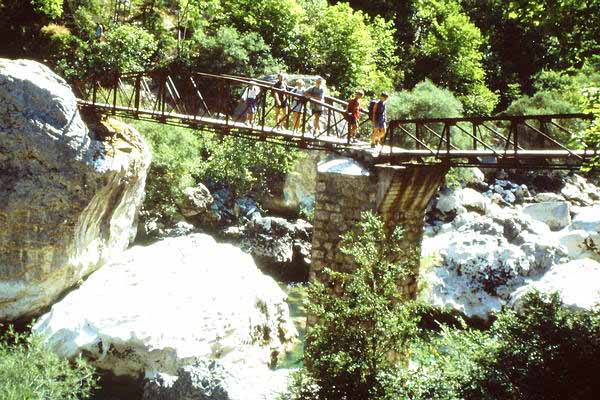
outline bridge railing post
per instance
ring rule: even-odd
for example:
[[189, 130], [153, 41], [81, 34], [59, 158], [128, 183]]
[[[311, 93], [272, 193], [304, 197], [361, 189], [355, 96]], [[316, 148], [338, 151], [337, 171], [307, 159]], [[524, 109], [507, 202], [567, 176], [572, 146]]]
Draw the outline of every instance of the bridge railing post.
[[95, 106], [97, 99], [97, 95], [98, 83], [96, 79], [93, 80], [92, 93], [92, 102]]
[[113, 96], [112, 109], [112, 113], [115, 114], [116, 112], [117, 94], [118, 90], [118, 84], [119, 78], [117, 73], [115, 71], [113, 85]]
[[136, 77], [135, 86], [135, 96], [134, 105], [136, 112], [136, 114], [139, 113], [140, 101], [141, 80], [141, 75], [137, 75]]

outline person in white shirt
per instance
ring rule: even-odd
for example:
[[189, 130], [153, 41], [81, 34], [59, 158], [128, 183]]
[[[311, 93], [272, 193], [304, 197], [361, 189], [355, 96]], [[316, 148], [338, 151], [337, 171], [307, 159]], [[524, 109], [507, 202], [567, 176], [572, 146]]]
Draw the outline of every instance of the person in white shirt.
[[255, 82], [251, 82], [250, 86], [246, 88], [242, 96], [242, 99], [245, 100], [246, 106], [246, 125], [253, 125], [254, 115], [257, 109], [257, 99], [260, 92], [260, 87], [255, 84]]

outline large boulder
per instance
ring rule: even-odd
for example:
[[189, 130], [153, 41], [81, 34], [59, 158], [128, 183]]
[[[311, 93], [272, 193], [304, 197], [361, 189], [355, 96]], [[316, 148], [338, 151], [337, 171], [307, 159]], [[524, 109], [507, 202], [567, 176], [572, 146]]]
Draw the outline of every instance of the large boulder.
[[467, 316], [487, 320], [493, 312], [499, 311], [510, 299], [511, 294], [530, 279], [543, 273], [553, 266], [568, 260], [565, 250], [547, 226], [513, 209], [492, 206], [487, 209], [487, 216], [471, 212], [458, 215], [451, 224], [442, 225], [437, 234], [425, 236], [422, 247], [422, 255], [430, 267], [423, 270], [424, 277], [427, 282], [425, 296], [435, 305], [456, 310]]
[[[178, 375], [186, 379], [184, 371], [203, 374], [198, 380], [216, 383], [205, 387], [206, 392], [219, 385], [222, 397], [180, 397], [184, 398], [261, 399], [264, 393], [271, 392], [273, 382], [282, 382], [280, 373], [271, 370], [278, 358], [294, 344], [297, 333], [290, 319], [286, 296], [273, 279], [262, 274], [255, 265], [251, 257], [232, 245], [216, 243], [211, 237], [203, 234], [195, 234], [185, 237], [169, 238], [146, 247], [134, 247], [124, 253], [120, 260], [104, 267], [92, 274], [79, 288], [68, 295], [39, 320], [33, 329], [44, 336], [51, 349], [61, 357], [70, 358], [83, 354], [99, 369], [111, 371], [114, 375], [136, 379], [146, 378], [154, 383], [149, 386], [149, 394], [171, 389]], [[260, 385], [255, 377], [261, 377], [264, 381]], [[175, 387], [185, 386], [183, 381]]]
[[589, 259], [581, 259], [554, 266], [538, 279], [516, 290], [511, 296], [510, 305], [518, 310], [521, 307], [525, 294], [531, 290], [535, 290], [546, 293], [558, 292], [564, 304], [575, 309], [590, 309], [600, 303], [600, 263]]
[[183, 190], [183, 195], [177, 205], [181, 214], [185, 217], [192, 217], [206, 213], [214, 200], [208, 188], [201, 183], [193, 187], [188, 187]]
[[564, 228], [571, 223], [570, 210], [570, 203], [563, 201], [555, 201], [551, 202], [547, 202], [527, 204], [523, 208], [523, 212], [533, 218], [548, 225], [553, 230], [559, 230]]
[[34, 315], [52, 303], [65, 291], [110, 259], [121, 254], [135, 236], [135, 218], [143, 197], [146, 174], [151, 157], [148, 147], [133, 128], [115, 121], [97, 123], [91, 131], [80, 117], [75, 96], [66, 82], [43, 65], [33, 61], [0, 59], [0, 190], [0, 319], [13, 319]]
[[241, 239], [240, 244], [243, 249], [253, 255], [258, 265], [268, 273], [280, 279], [296, 282], [307, 281], [310, 263], [310, 259], [312, 231], [312, 225], [304, 220], [289, 221], [285, 219], [276, 217], [257, 217], [247, 223], [240, 229], [238, 234]]

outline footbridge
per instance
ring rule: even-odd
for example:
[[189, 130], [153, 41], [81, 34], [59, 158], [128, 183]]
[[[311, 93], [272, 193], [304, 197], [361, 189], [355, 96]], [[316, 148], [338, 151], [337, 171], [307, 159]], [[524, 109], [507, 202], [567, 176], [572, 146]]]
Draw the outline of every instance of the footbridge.
[[[292, 147], [330, 151], [339, 157], [319, 166], [317, 175], [313, 246], [312, 278], [320, 278], [324, 266], [344, 270], [353, 264], [339, 251], [341, 234], [354, 227], [362, 211], [371, 210], [380, 214], [390, 229], [400, 224], [405, 228], [405, 242], [419, 253], [426, 205], [441, 185], [450, 167], [467, 167], [525, 169], [576, 169], [599, 154], [598, 149], [572, 144], [575, 137], [589, 126], [593, 118], [592, 114], [571, 114], [413, 119], [393, 119], [389, 121], [383, 145], [372, 148], [369, 141], [370, 127], [366, 111], [360, 121], [358, 141], [352, 142], [348, 134], [346, 102], [330, 96], [322, 102], [297, 93], [275, 89], [273, 83], [243, 77], [192, 72], [151, 71], [97, 76], [78, 82], [74, 85], [82, 111], [152, 121]], [[244, 91], [251, 85], [259, 87], [253, 124], [247, 124], [245, 115], [249, 110], [242, 99]], [[295, 105], [297, 113], [276, 121], [275, 96], [277, 92], [286, 97], [290, 105]], [[407, 296], [415, 295], [416, 282], [409, 280], [401, 285]], [[317, 130], [313, 130], [313, 108], [321, 108], [320, 122]]]
[[[109, 74], [94, 76], [76, 83], [75, 87], [81, 108], [105, 115], [117, 115], [130, 118], [152, 120], [159, 123], [184, 126], [201, 130], [211, 130], [226, 135], [241, 137], [300, 148], [325, 150], [346, 155], [372, 164], [385, 163], [396, 165], [436, 165], [524, 168], [550, 168], [575, 169], [595, 155], [598, 149], [569, 146], [570, 140], [592, 121], [592, 114], [571, 114], [413, 119], [393, 119], [389, 121], [383, 145], [371, 150], [369, 142], [370, 122], [364, 109], [360, 123], [359, 142], [351, 143], [348, 133], [346, 101], [327, 96], [323, 102], [295, 93], [273, 88], [273, 83], [242, 77], [191, 72], [150, 71], [137, 73]], [[244, 92], [251, 84], [261, 89], [256, 101], [257, 108], [253, 125], [245, 124], [245, 115], [248, 110], [242, 98]], [[290, 105], [297, 104], [298, 124], [295, 130], [295, 115], [288, 113], [281, 121], [275, 121], [275, 102], [274, 95], [277, 91], [286, 97]], [[318, 132], [314, 130], [312, 110], [315, 106], [322, 110]]]

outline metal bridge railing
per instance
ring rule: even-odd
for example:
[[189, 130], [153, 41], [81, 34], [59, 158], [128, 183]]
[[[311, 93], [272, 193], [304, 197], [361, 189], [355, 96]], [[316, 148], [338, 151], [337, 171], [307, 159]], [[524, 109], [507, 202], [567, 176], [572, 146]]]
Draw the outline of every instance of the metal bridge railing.
[[[589, 149], [573, 139], [588, 127], [594, 117], [590, 114], [569, 114], [415, 119], [397, 119], [389, 122], [383, 146], [371, 149], [367, 137], [371, 129], [365, 109], [360, 122], [363, 140], [355, 144], [349, 142], [346, 102], [332, 97], [326, 97], [324, 102], [279, 89], [274, 88], [272, 83], [238, 76], [164, 71], [110, 74], [92, 77], [76, 84], [75, 88], [81, 105], [99, 112], [141, 119], [157, 120], [162, 123], [214, 130], [221, 133], [304, 148], [323, 149], [342, 152], [361, 152], [361, 157], [380, 162], [407, 163], [424, 165], [442, 163], [460, 166], [500, 166], [518, 168], [569, 168], [582, 164], [598, 153], [598, 149]], [[285, 96], [290, 104], [297, 102], [301, 105], [297, 129], [293, 130], [295, 117], [290, 111], [282, 121], [275, 121], [275, 108], [274, 95], [277, 91]], [[245, 124], [245, 115], [248, 110], [241, 95], [251, 84], [260, 88], [253, 125]], [[311, 110], [316, 104], [323, 109], [318, 130], [312, 131], [313, 119]]]
[[[88, 79], [78, 84], [77, 90], [81, 105], [108, 113], [140, 118], [156, 119], [162, 122], [217, 129], [234, 130], [238, 133], [261, 136], [265, 139], [296, 142], [300, 147], [331, 148], [349, 144], [348, 138], [347, 113], [344, 108], [339, 107], [343, 102], [326, 98], [324, 102], [286, 91], [273, 88], [273, 85], [251, 79], [202, 73], [176, 73], [164, 71], [153, 71], [140, 73], [112, 74]], [[273, 96], [274, 92], [280, 92], [287, 98], [289, 103], [297, 102], [301, 105], [298, 128], [294, 130], [295, 115], [290, 111], [283, 120], [275, 123], [275, 105]], [[248, 110], [242, 99], [243, 92], [250, 84], [260, 87], [260, 93], [256, 100], [257, 108], [253, 125], [247, 126], [244, 116]], [[318, 131], [313, 129], [313, 114], [311, 110], [317, 104], [322, 110]]]
[[599, 151], [588, 147], [581, 143], [577, 143], [576, 138], [592, 121], [593, 114], [571, 114], [444, 118], [412, 119], [391, 120], [386, 133], [384, 157], [389, 160], [417, 161], [423, 163], [427, 163], [452, 160], [453, 165], [499, 166], [514, 167], [531, 166], [529, 167], [548, 166], [566, 167], [572, 164], [582, 164]]

